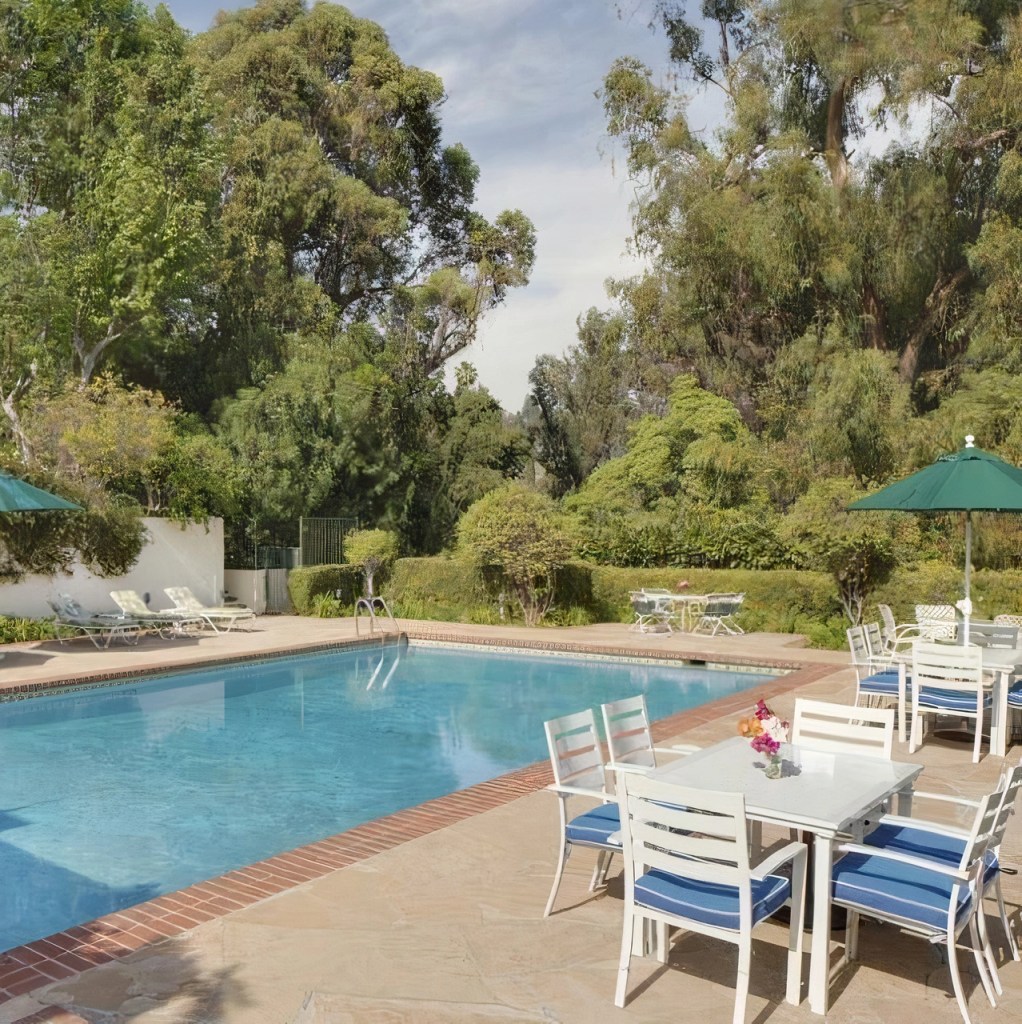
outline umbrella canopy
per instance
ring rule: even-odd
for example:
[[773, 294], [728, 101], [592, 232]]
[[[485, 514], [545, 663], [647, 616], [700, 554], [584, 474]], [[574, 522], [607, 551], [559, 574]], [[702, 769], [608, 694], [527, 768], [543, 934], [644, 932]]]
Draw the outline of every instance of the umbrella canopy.
[[965, 620], [965, 638], [967, 642], [969, 618], [972, 610], [970, 595], [972, 523], [970, 514], [975, 511], [1022, 512], [1022, 470], [992, 454], [975, 447], [972, 435], [966, 437], [966, 446], [960, 451], [939, 457], [935, 463], [848, 506], [849, 511], [868, 510], [887, 510], [925, 512], [963, 511], [966, 515], [965, 600], [959, 604]]
[[81, 511], [81, 507], [75, 504], [0, 471], [0, 513], [16, 513], [54, 510]]

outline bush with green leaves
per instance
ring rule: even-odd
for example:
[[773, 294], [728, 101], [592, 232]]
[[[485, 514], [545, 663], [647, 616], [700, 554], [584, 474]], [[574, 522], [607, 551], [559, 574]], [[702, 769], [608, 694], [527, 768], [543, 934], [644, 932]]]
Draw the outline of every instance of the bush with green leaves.
[[296, 567], [288, 574], [288, 588], [292, 603], [299, 615], [317, 615], [315, 600], [320, 595], [326, 595], [340, 601], [343, 606], [352, 607], [361, 594], [362, 575], [357, 566], [345, 564]]
[[344, 539], [344, 555], [348, 562], [362, 570], [365, 583], [365, 596], [370, 598], [374, 597], [374, 583], [377, 578], [383, 579], [392, 568], [398, 556], [399, 544], [397, 535], [390, 531], [379, 529], [371, 530], [356, 530], [347, 534]]
[[549, 497], [516, 485], [511, 485], [494, 490], [472, 505], [459, 522], [459, 545], [481, 566], [500, 570], [507, 587], [522, 611], [527, 626], [537, 625], [552, 605], [555, 597], [555, 574], [570, 558], [572, 542], [558, 507]]
[[0, 615], [0, 644], [4, 644], [46, 640], [55, 638], [56, 634], [53, 623], [47, 620], [40, 620], [25, 618], [9, 617]]

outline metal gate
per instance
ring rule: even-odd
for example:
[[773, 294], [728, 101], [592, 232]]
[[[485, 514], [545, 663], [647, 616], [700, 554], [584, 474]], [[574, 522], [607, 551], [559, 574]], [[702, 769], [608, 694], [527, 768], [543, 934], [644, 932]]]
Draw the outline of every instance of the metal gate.
[[343, 537], [349, 532], [358, 528], [358, 518], [337, 518], [301, 517], [299, 521], [299, 565], [305, 566], [326, 564], [330, 565], [341, 564], [344, 560], [344, 552]]
[[264, 570], [266, 593], [266, 613], [290, 614], [293, 610], [287, 585], [288, 572], [296, 563], [298, 549], [287, 547], [257, 546], [255, 550], [256, 568]]

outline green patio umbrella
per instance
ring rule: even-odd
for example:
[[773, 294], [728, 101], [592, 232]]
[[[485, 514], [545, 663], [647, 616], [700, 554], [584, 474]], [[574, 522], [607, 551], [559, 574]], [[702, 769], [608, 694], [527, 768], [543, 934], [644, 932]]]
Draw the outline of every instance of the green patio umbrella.
[[56, 510], [73, 511], [82, 511], [81, 507], [75, 504], [8, 474], [0, 471], [0, 514]]
[[970, 618], [972, 611], [970, 592], [972, 530], [971, 514], [975, 511], [1022, 512], [1022, 469], [974, 446], [974, 437], [966, 436], [966, 445], [961, 451], [939, 457], [935, 463], [848, 506], [849, 511], [868, 510], [888, 510], [922, 512], [940, 512], [961, 511], [965, 512], [965, 598], [957, 604], [964, 616], [964, 638], [968, 643]]

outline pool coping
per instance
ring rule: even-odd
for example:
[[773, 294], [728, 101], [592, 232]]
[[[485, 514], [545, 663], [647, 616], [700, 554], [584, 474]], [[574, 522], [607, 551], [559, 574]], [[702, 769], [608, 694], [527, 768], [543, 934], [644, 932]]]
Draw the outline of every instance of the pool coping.
[[[0, 1004], [130, 954], [352, 864], [540, 790], [553, 781], [548, 760], [543, 760], [478, 784], [362, 824], [345, 831], [14, 948], [0, 954]], [[652, 723], [653, 740], [658, 741], [747, 708], [757, 699], [770, 699], [839, 671], [839, 666], [768, 658], [749, 658], [713, 653], [660, 651], [648, 658], [629, 648], [555, 641], [495, 640], [430, 629], [411, 629], [400, 634], [410, 640], [437, 641], [458, 645], [620, 658], [632, 661], [660, 661], [781, 670], [785, 673], [764, 683]], [[312, 645], [278, 652], [201, 662], [203, 666], [381, 644], [389, 635]], [[20, 700], [50, 690], [84, 689], [126, 676], [123, 672], [97, 674], [76, 679], [27, 684], [20, 692]], [[17, 1024], [75, 1024], [81, 1020], [61, 1007], [46, 1007], [18, 1020]], [[167, 669], [151, 669], [129, 677], [138, 678], [167, 674]], [[171, 672], [195, 667], [176, 665]]]

